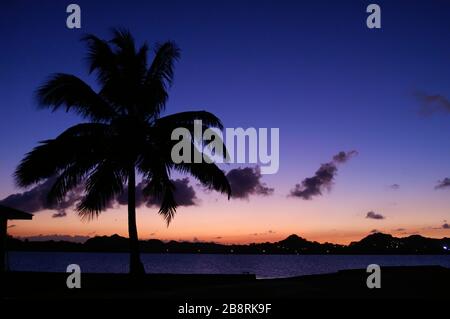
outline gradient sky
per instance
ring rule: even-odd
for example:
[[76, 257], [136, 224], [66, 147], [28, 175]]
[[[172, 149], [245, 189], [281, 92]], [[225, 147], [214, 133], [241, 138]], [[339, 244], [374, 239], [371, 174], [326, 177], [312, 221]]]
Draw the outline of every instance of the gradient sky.
[[[12, 173], [24, 154], [41, 140], [52, 138], [81, 119], [74, 115], [37, 109], [32, 93], [53, 72], [73, 73], [94, 86], [94, 77], [87, 76], [84, 44], [78, 40], [86, 32], [108, 39], [110, 27], [126, 27], [133, 33], [139, 43], [175, 40], [182, 50], [182, 56], [176, 67], [174, 84], [167, 107], [167, 113], [189, 110], [205, 109], [218, 115], [227, 127], [280, 127], [280, 169], [277, 174], [263, 176], [262, 181], [275, 190], [271, 196], [250, 196], [248, 200], [230, 199], [215, 193], [205, 193], [196, 186], [198, 205], [179, 208], [176, 218], [168, 229], [155, 208], [139, 208], [138, 225], [141, 238], [197, 240], [224, 242], [252, 242], [279, 240], [294, 232], [310, 240], [344, 243], [360, 239], [374, 229], [400, 236], [416, 233], [433, 237], [449, 236], [450, 230], [442, 227], [450, 218], [450, 189], [435, 189], [438, 181], [450, 176], [450, 108], [445, 108], [445, 101], [436, 107], [443, 110], [425, 116], [419, 112], [421, 104], [415, 93], [450, 97], [450, 4], [446, 1], [241, 1], [70, 1], [6, 1], [0, 13], [0, 34], [2, 38], [0, 84], [0, 199], [24, 190], [15, 189]], [[104, 212], [95, 222], [82, 222], [73, 211], [63, 218], [52, 218], [52, 211], [37, 212], [33, 221], [13, 221], [9, 233], [16, 236], [127, 234], [125, 206]], [[355, 150], [360, 154], [340, 166], [332, 190], [310, 200], [288, 197], [290, 190], [305, 178], [313, 176], [321, 164], [328, 162], [337, 152]], [[82, 6], [82, 30], [68, 30], [65, 25], [67, 5], [74, 2]], [[373, 31], [366, 27], [366, 5], [377, 2], [382, 8], [382, 29]], [[383, 215], [386, 219], [378, 220], [364, 218], [369, 210]], [[391, 184], [399, 184], [399, 189], [391, 189]]]

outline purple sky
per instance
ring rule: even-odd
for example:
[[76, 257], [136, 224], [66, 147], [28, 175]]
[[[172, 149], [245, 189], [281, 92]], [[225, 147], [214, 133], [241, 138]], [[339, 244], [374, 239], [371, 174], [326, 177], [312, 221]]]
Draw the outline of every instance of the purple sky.
[[[85, 47], [79, 40], [82, 34], [91, 32], [107, 39], [109, 27], [127, 27], [135, 36], [138, 43], [175, 40], [182, 50], [182, 58], [176, 66], [175, 81], [167, 108], [169, 113], [186, 110], [205, 109], [218, 115], [227, 127], [280, 127], [280, 169], [278, 174], [262, 177], [263, 181], [276, 190], [270, 199], [255, 197], [247, 201], [233, 202], [230, 206], [254, 217], [256, 205], [265, 200], [282, 207], [288, 221], [294, 213], [300, 226], [306, 219], [311, 225], [305, 228], [313, 234], [320, 231], [320, 222], [325, 221], [324, 229], [352, 232], [340, 223], [332, 223], [333, 218], [341, 213], [348, 226], [355, 217], [360, 230], [380, 228], [394, 216], [399, 219], [383, 229], [408, 228], [421, 232], [450, 218], [449, 190], [434, 188], [440, 180], [450, 176], [450, 55], [450, 3], [443, 1], [376, 1], [382, 7], [382, 30], [369, 30], [365, 25], [367, 1], [234, 1], [76, 1], [82, 8], [82, 30], [70, 30], [65, 27], [65, 7], [74, 1], [8, 1], [1, 10], [0, 27], [2, 40], [0, 84], [2, 88], [0, 112], [0, 199], [20, 191], [14, 187], [12, 173], [23, 155], [41, 140], [54, 137], [64, 129], [80, 121], [76, 116], [36, 109], [33, 92], [52, 72], [73, 73], [95, 86], [94, 77], [88, 77], [84, 61]], [[356, 150], [359, 154], [340, 168], [332, 191], [310, 201], [286, 197], [295, 186], [314, 173], [340, 151]], [[369, 210], [391, 216], [385, 220], [369, 225], [364, 217]], [[266, 231], [275, 228], [281, 233], [290, 231], [283, 222], [277, 227], [275, 218], [267, 217]], [[425, 105], [434, 112], [425, 116], [418, 111]], [[212, 209], [205, 199], [199, 210]], [[359, 206], [351, 213], [346, 208], [357, 202]], [[196, 228], [192, 226], [192, 237]]]

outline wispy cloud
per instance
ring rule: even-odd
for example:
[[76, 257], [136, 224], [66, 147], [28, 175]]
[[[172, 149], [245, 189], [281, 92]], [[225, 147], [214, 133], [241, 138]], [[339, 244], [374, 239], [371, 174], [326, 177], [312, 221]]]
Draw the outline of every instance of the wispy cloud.
[[276, 232], [277, 231], [269, 230], [268, 231], [259, 233], [253, 233], [249, 235], [254, 236], [259, 236], [264, 235], [275, 234]]
[[430, 115], [437, 112], [450, 113], [450, 102], [448, 98], [443, 95], [439, 94], [430, 94], [420, 91], [416, 91], [414, 94], [418, 100], [420, 104], [420, 113], [424, 115]]

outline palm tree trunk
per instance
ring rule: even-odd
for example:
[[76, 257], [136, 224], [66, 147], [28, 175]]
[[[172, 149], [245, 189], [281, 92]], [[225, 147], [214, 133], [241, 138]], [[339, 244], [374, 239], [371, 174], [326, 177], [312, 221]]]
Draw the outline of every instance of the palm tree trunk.
[[134, 276], [138, 276], [144, 274], [145, 272], [143, 265], [140, 259], [139, 244], [136, 222], [136, 183], [135, 170], [134, 166], [129, 170], [128, 183], [128, 225], [130, 248], [130, 274]]

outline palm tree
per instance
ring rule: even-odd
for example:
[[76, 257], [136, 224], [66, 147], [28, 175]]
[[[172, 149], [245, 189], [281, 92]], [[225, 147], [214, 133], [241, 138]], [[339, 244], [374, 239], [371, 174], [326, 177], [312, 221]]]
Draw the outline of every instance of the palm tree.
[[[159, 212], [169, 224], [178, 208], [174, 195], [175, 187], [169, 176], [173, 170], [192, 175], [207, 187], [227, 194], [230, 198], [231, 190], [224, 172], [210, 161], [175, 164], [171, 158], [171, 149], [175, 142], [171, 140], [171, 131], [178, 127], [184, 127], [193, 132], [194, 120], [201, 120], [204, 127], [224, 128], [217, 117], [206, 111], [183, 112], [161, 117], [168, 98], [167, 91], [173, 80], [174, 63], [179, 57], [179, 49], [172, 41], [155, 46], [153, 61], [148, 66], [147, 59], [148, 47], [146, 43], [137, 50], [132, 35], [126, 30], [113, 30], [113, 39], [108, 42], [90, 34], [83, 38], [88, 47], [89, 73], [96, 72], [99, 88], [98, 93], [79, 78], [73, 75], [60, 73], [52, 75], [47, 82], [37, 90], [37, 98], [40, 106], [56, 110], [64, 108], [80, 115], [88, 121], [71, 127], [54, 139], [43, 141], [23, 158], [15, 173], [16, 184], [21, 187], [27, 187], [57, 176], [48, 196], [48, 201], [55, 202], [63, 200], [68, 192], [83, 184], [84, 192], [76, 208], [81, 218], [89, 220], [98, 216], [118, 196], [127, 191], [128, 199], [128, 227], [130, 246], [130, 274], [144, 274], [144, 268], [140, 260], [138, 236], [136, 222], [136, 174], [140, 175], [144, 184], [143, 193], [161, 202]], [[205, 154], [198, 154], [201, 150], [194, 147], [192, 157]]]

